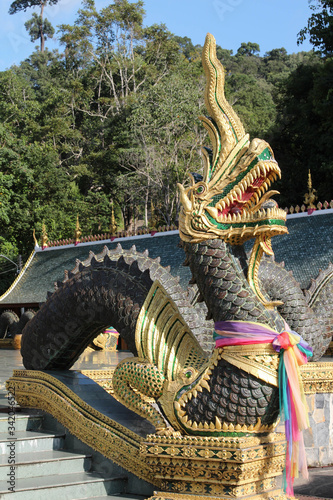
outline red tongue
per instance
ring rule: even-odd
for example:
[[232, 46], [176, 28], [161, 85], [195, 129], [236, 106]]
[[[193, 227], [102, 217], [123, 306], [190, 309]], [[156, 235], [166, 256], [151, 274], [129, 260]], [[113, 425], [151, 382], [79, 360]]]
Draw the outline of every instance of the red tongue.
[[242, 213], [243, 205], [250, 200], [254, 192], [259, 189], [266, 179], [261, 177], [256, 179], [255, 179], [242, 196], [241, 199], [236, 200], [228, 207], [227, 207], [222, 211], [218, 210], [218, 216], [224, 216], [229, 214], [229, 213], [233, 214]]

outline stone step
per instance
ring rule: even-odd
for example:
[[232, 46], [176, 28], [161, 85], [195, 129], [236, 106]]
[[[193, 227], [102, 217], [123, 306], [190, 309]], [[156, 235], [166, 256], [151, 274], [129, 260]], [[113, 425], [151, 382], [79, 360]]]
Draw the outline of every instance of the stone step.
[[41, 429], [43, 420], [43, 415], [38, 415], [19, 413], [15, 413], [14, 415], [10, 414], [4, 415], [0, 413], [0, 433], [8, 433], [8, 431], [12, 431], [14, 428], [14, 432], [28, 430], [37, 430]]
[[[8, 397], [2, 392], [0, 395], [0, 413], [4, 413], [8, 411], [9, 405]], [[16, 404], [18, 403], [14, 403], [13, 406], [14, 409], [18, 411], [21, 411], [21, 408]], [[0, 390], [1, 392], [1, 388], [0, 386]]]
[[75, 473], [89, 471], [91, 467], [91, 456], [89, 455], [74, 453], [64, 450], [52, 450], [48, 451], [27, 453], [20, 453], [15, 456], [15, 463], [8, 463], [8, 456], [4, 455], [0, 455], [0, 481], [7, 480], [7, 474], [11, 471], [10, 466], [12, 464], [16, 465], [15, 474], [16, 479], [21, 479], [34, 477]]
[[[0, 481], [0, 498], [12, 500], [52, 500], [72, 500], [87, 499], [105, 495], [108, 497], [121, 494], [125, 489], [127, 477], [119, 477], [103, 478], [96, 473], [81, 473], [61, 475], [53, 475], [45, 477], [18, 479], [11, 477], [12, 484], [5, 481]], [[14, 491], [7, 490], [13, 484]]]
[[64, 434], [49, 432], [42, 430], [40, 431], [21, 431], [15, 432], [13, 436], [8, 435], [8, 432], [0, 433], [0, 455], [13, 456], [22, 453], [38, 452], [53, 450], [58, 450], [62, 448], [64, 443]]

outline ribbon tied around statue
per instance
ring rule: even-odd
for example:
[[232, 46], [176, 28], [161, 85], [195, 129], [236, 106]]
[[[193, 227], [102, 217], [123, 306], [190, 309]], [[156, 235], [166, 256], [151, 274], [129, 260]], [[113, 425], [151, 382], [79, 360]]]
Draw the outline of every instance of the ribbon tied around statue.
[[216, 348], [222, 348], [226, 346], [271, 343], [275, 351], [280, 354], [278, 371], [280, 415], [285, 423], [285, 432], [287, 444], [286, 459], [286, 464], [284, 472], [284, 491], [289, 495], [293, 495], [293, 486], [294, 478], [298, 477], [299, 470], [304, 478], [308, 478], [308, 474], [303, 435], [303, 430], [309, 428], [308, 410], [299, 367], [307, 362], [308, 358], [313, 355], [312, 349], [302, 337], [292, 330], [285, 323], [285, 330], [279, 333], [264, 324], [239, 321], [223, 321], [215, 323], [214, 337], [216, 344]]

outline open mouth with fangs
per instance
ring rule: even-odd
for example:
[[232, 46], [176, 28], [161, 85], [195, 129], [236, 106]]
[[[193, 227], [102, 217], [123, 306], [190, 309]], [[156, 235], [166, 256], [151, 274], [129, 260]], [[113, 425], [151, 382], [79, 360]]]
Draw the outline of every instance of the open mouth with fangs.
[[269, 164], [260, 161], [241, 181], [222, 198], [215, 200], [215, 206], [206, 206], [206, 210], [213, 219], [220, 223], [239, 223], [247, 221], [261, 220], [267, 217], [278, 218], [285, 218], [285, 212], [273, 205], [267, 210], [260, 210], [261, 206], [274, 194], [278, 194], [278, 191], [267, 191], [270, 186], [280, 175], [280, 170], [277, 163], [271, 161]]

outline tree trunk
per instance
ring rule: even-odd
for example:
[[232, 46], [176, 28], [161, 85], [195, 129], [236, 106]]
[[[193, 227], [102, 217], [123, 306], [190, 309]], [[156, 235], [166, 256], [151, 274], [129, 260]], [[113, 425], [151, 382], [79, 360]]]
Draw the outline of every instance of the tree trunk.
[[45, 39], [43, 31], [43, 14], [45, 5], [44, 1], [41, 5], [41, 11], [40, 16], [41, 20], [40, 31], [40, 49], [41, 53], [44, 53], [45, 45]]

